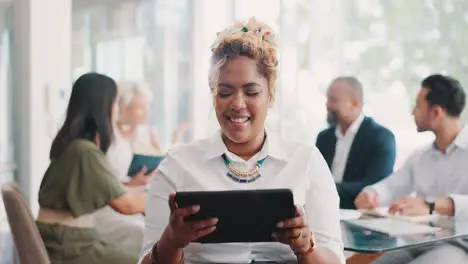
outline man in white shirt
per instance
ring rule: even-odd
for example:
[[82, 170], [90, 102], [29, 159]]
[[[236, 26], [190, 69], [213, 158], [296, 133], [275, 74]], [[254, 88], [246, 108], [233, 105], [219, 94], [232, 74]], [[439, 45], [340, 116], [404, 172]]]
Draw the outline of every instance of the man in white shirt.
[[[464, 127], [459, 118], [465, 106], [465, 96], [464, 89], [458, 81], [448, 76], [432, 75], [423, 80], [413, 113], [418, 132], [430, 131], [434, 133], [436, 138], [434, 143], [413, 154], [402, 168], [387, 178], [363, 190], [356, 199], [356, 207], [360, 209], [370, 209], [382, 206], [390, 205], [390, 212], [405, 215], [427, 215], [436, 212], [441, 215], [447, 215], [459, 218], [468, 217], [468, 178], [466, 174], [468, 170], [468, 127]], [[414, 264], [449, 263], [453, 264], [462, 263], [468, 263], [468, 240], [459, 239], [445, 243], [439, 243], [428, 246], [405, 250], [398, 250], [385, 254], [375, 262], [379, 264], [408, 263]], [[412, 197], [408, 196], [415, 191], [416, 196]]]
[[340, 207], [346, 209], [354, 209], [354, 201], [358, 193], [365, 187], [381, 180], [392, 173], [395, 160], [395, 141], [393, 132], [375, 122], [372, 118], [364, 116], [362, 112], [363, 102], [363, 91], [361, 83], [354, 77], [339, 77], [332, 81], [327, 92], [327, 100], [328, 120], [330, 127], [322, 131], [317, 137], [316, 146], [320, 150], [332, 172], [340, 198]]

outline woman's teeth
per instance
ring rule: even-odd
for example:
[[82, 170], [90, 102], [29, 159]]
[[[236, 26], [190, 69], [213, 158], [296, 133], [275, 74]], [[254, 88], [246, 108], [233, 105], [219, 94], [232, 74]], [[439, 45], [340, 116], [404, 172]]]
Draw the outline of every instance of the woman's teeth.
[[229, 118], [232, 122], [239, 123], [247, 122], [250, 118], [248, 117], [244, 117], [242, 118]]

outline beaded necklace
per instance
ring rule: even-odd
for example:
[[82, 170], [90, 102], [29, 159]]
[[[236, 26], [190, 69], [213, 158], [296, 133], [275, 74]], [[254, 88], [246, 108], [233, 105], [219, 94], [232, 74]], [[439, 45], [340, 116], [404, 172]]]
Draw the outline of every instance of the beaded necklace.
[[250, 183], [256, 181], [259, 177], [260, 179], [261, 175], [259, 171], [260, 167], [264, 164], [265, 158], [257, 161], [255, 168], [250, 171], [246, 172], [241, 171], [233, 167], [232, 162], [227, 158], [226, 154], [223, 154], [222, 157], [226, 166], [228, 169], [227, 176], [232, 180], [239, 183]]

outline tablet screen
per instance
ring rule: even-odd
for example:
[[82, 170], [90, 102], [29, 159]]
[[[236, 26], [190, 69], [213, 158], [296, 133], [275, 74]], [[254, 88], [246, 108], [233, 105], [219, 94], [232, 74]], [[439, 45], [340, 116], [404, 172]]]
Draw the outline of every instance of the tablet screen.
[[176, 193], [176, 201], [179, 207], [184, 207], [192, 205], [200, 205], [200, 211], [196, 214], [186, 218], [186, 221], [193, 221], [217, 217], [219, 220], [215, 231], [209, 235], [199, 239], [199, 243], [223, 243], [246, 242], [272, 242], [271, 234], [277, 230], [276, 224], [281, 221], [295, 217], [295, 210], [292, 191], [285, 189], [273, 189], [271, 190], [253, 190], [231, 191], [191, 192], [180, 192]]

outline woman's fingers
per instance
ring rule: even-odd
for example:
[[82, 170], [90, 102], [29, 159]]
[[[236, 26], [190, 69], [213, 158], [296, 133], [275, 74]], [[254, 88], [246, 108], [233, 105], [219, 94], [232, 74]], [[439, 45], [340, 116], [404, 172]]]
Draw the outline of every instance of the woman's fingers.
[[171, 193], [170, 193], [168, 201], [169, 205], [169, 207], [172, 213], [176, 208], [177, 210], [177, 203], [175, 198], [176, 194], [177, 193], [173, 192]]
[[277, 226], [279, 228], [286, 228], [284, 229], [293, 228], [300, 228], [305, 226], [306, 225], [305, 220], [304, 213], [300, 207], [299, 206], [295, 206], [295, 213], [296, 217], [289, 219], [286, 220], [278, 223]]
[[211, 226], [201, 229], [197, 230], [194, 234], [194, 239], [193, 237], [192, 241], [195, 241], [199, 239], [210, 234], [216, 230], [216, 226]]
[[295, 212], [297, 217], [302, 217], [304, 216], [304, 212], [303, 211], [300, 207], [301, 206], [296, 205], [295, 208]]
[[307, 234], [308, 230], [304, 228], [297, 228], [295, 229], [283, 230], [279, 232], [274, 234], [274, 237], [278, 242], [290, 245], [291, 247], [295, 248], [303, 246], [307, 244], [309, 236]]
[[284, 229], [293, 228], [300, 228], [305, 226], [305, 220], [303, 216], [299, 216], [297, 217], [280, 222], [277, 225], [278, 228], [286, 228]]
[[180, 208], [176, 208], [172, 213], [172, 214], [175, 218], [179, 218], [183, 221], [184, 220], [183, 218], [193, 215], [199, 212], [200, 208], [200, 206], [196, 205], [187, 207]]
[[218, 219], [216, 218], [212, 218], [210, 219], [190, 222], [186, 221], [185, 223], [188, 228], [192, 230], [195, 230], [204, 229], [209, 227], [214, 226], [218, 223]]
[[175, 198], [176, 194], [172, 192], [169, 196], [169, 205], [172, 215], [176, 217], [184, 217], [192, 215], [198, 213], [200, 209], [200, 206], [196, 205], [180, 208], [179, 208]]
[[284, 229], [277, 233], [278, 236], [282, 238], [280, 239], [287, 240], [296, 239], [296, 240], [307, 236], [307, 232], [309, 232], [307, 228], [294, 228], [292, 229]]

